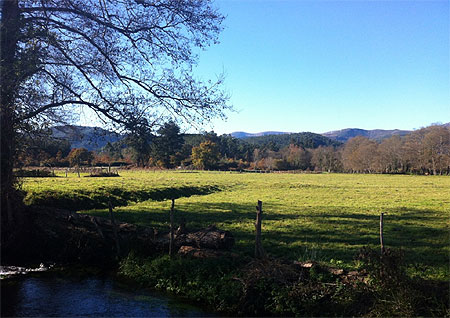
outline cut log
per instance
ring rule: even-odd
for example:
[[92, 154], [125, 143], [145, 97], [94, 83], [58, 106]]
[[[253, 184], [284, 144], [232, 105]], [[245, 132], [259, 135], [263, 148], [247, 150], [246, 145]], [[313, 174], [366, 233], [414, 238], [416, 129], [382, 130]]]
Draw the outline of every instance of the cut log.
[[190, 246], [181, 246], [179, 250], [178, 249], [178, 254], [184, 256], [189, 256], [197, 258], [215, 258], [223, 256], [225, 254], [221, 251], [212, 249], [204, 248], [203, 249], [197, 248]]
[[175, 239], [175, 245], [178, 249], [182, 246], [191, 246], [199, 248], [222, 249], [230, 249], [234, 244], [234, 238], [232, 234], [228, 231], [220, 230], [216, 226], [212, 225], [207, 228], [199, 230], [195, 232], [184, 234], [177, 235]]

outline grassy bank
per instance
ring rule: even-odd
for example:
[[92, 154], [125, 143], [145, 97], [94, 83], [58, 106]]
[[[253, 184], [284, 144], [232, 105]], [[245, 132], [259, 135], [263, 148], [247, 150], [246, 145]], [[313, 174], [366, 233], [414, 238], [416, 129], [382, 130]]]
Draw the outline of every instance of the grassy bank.
[[167, 256], [148, 258], [141, 258], [132, 254], [122, 261], [120, 271], [121, 275], [145, 286], [179, 295], [225, 315], [258, 316], [349, 317], [426, 316], [444, 316], [449, 314], [448, 293], [448, 284], [443, 282], [429, 281], [407, 276], [401, 253], [388, 250], [380, 257], [379, 251], [363, 249], [357, 258], [359, 262], [359, 271], [343, 275], [332, 272], [326, 266], [317, 264], [310, 268], [305, 268], [283, 259], [272, 259], [258, 260], [245, 258], [193, 259], [176, 257], [171, 259]]
[[[208, 172], [122, 171], [119, 178], [78, 178], [75, 174], [68, 177], [48, 178], [24, 178], [23, 189], [28, 192], [27, 202], [41, 203], [58, 196], [60, 203], [69, 198], [69, 207], [86, 208], [81, 212], [101, 216], [108, 216], [104, 205], [108, 194], [116, 198], [116, 218], [122, 221], [152, 226], [164, 231], [168, 229], [168, 212], [171, 203], [163, 200], [173, 195], [180, 198], [176, 200], [176, 223], [185, 218], [187, 228], [201, 228], [213, 223], [232, 232], [236, 239], [235, 251], [244, 255], [253, 255], [255, 207], [257, 200], [262, 200], [264, 213], [263, 228], [263, 246], [269, 254], [294, 260], [312, 259], [352, 269], [355, 265], [353, 258], [362, 246], [378, 247], [378, 225], [380, 212], [385, 212], [385, 245], [405, 250], [409, 274], [444, 281], [449, 279], [449, 252], [450, 178], [434, 176], [379, 175], [319, 174], [247, 174], [216, 172]], [[97, 209], [82, 206], [83, 197], [89, 197], [88, 202], [101, 202]], [[45, 198], [41, 202], [35, 198]]]

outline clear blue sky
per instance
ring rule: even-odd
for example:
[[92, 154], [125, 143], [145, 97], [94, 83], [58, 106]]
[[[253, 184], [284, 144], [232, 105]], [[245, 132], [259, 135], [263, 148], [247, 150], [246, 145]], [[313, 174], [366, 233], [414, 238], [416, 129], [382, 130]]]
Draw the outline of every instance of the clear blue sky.
[[212, 127], [219, 134], [237, 131], [257, 132], [271, 130], [295, 132], [305, 131], [320, 132], [353, 127], [369, 129], [411, 129], [423, 127], [435, 122], [450, 122], [449, 1], [292, 1], [224, 0], [215, 2], [222, 13], [226, 15], [225, 28], [220, 37], [221, 44], [210, 47], [201, 54], [196, 72], [202, 79], [212, 78], [223, 70], [227, 73], [225, 87], [231, 95], [231, 102], [238, 112], [229, 114], [227, 122], [215, 120]]

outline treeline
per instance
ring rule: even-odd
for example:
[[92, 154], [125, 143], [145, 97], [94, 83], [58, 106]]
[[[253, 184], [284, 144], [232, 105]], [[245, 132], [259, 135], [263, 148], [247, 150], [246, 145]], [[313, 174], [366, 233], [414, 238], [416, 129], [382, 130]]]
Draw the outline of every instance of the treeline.
[[379, 142], [363, 137], [354, 137], [341, 146], [320, 146], [314, 149], [306, 148], [291, 144], [277, 152], [255, 149], [252, 165], [257, 169], [290, 170], [294, 169], [316, 171], [362, 173], [421, 174], [446, 175], [450, 174], [450, 127], [436, 125], [421, 129], [402, 137], [398, 136], [393, 136]]
[[168, 122], [154, 134], [130, 135], [115, 143], [109, 143], [98, 152], [90, 152], [83, 148], [72, 149], [63, 141], [43, 141], [39, 144], [22, 151], [18, 161], [19, 166], [47, 166], [122, 165], [126, 164], [141, 167], [154, 167], [166, 169], [178, 168], [212, 170], [276, 170], [283, 171], [294, 170], [359, 173], [374, 173], [450, 174], [450, 127], [435, 125], [415, 131], [405, 136], [393, 136], [379, 142], [363, 137], [356, 137], [343, 144], [317, 134], [307, 133], [283, 135], [282, 142], [276, 142], [279, 138], [255, 138], [239, 139], [226, 135], [219, 136], [213, 132], [202, 134], [180, 134], [180, 128], [173, 122]]

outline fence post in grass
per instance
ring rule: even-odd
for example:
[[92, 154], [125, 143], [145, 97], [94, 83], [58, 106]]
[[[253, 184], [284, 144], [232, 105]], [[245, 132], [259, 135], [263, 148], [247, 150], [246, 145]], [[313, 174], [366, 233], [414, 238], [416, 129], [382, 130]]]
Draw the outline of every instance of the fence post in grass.
[[384, 247], [383, 232], [383, 219], [384, 213], [381, 213], [380, 216], [380, 241], [381, 249], [381, 253], [382, 255], [384, 251]]
[[68, 173], [68, 169], [66, 169], [65, 172], [65, 176], [67, 179]]
[[110, 217], [112, 225], [113, 232], [116, 245], [117, 254], [119, 257], [121, 253], [120, 251], [120, 247], [118, 235], [115, 221], [113, 212], [113, 208], [112, 203], [110, 198], [108, 198], [108, 205]]
[[256, 207], [256, 211], [257, 209], [255, 228], [256, 228], [255, 249], [255, 258], [263, 258], [265, 257], [265, 253], [262, 246], [261, 239], [261, 226], [263, 210], [262, 209], [262, 201], [258, 200], [258, 204]]
[[169, 251], [169, 256], [171, 257], [173, 256], [174, 248], [174, 213], [175, 199], [172, 199], [171, 207], [170, 212], [170, 232]]

